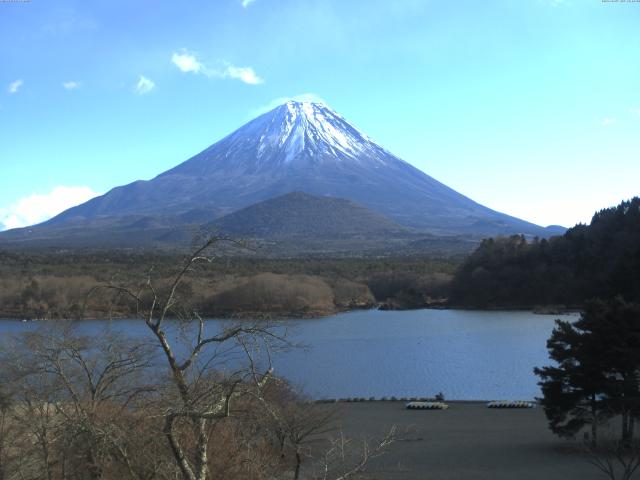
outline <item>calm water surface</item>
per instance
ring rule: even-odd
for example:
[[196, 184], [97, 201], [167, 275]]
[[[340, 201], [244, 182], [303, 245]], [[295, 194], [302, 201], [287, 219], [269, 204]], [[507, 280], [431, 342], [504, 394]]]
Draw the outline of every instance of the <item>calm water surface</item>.
[[[277, 354], [274, 359], [275, 371], [299, 386], [309, 395], [318, 398], [405, 396], [425, 396], [443, 392], [447, 399], [532, 399], [540, 394], [532, 369], [549, 363], [545, 343], [552, 330], [555, 318], [576, 319], [573, 315], [549, 316], [517, 311], [500, 312], [447, 310], [381, 311], [370, 310], [345, 313], [330, 317], [286, 322], [289, 338], [305, 347]], [[147, 335], [146, 327], [140, 320], [120, 320], [113, 323], [114, 327], [136, 337]], [[22, 323], [16, 320], [1, 320], [0, 334], [36, 329], [39, 322]], [[87, 333], [100, 334], [105, 321], [81, 321], [79, 326]], [[211, 327], [220, 326], [220, 320], [210, 320]]]

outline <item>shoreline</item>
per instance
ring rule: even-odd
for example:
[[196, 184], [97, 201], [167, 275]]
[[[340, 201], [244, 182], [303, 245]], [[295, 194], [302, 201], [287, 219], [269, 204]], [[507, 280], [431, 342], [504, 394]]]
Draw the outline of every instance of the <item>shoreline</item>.
[[[325, 399], [315, 399], [310, 402], [317, 404], [344, 404], [375, 403], [404, 404], [410, 402], [438, 402], [455, 405], [486, 405], [487, 403], [499, 401], [518, 402], [527, 402], [535, 405], [535, 409], [541, 405], [537, 400], [531, 400], [504, 398], [496, 398], [485, 400], [478, 399], [464, 400], [453, 400], [445, 399], [439, 400], [433, 397], [387, 397], [371, 398], [355, 397], [353, 398]], [[513, 408], [517, 410], [519, 408]]]
[[[385, 303], [375, 305], [349, 308], [337, 308], [331, 311], [324, 310], [297, 312], [259, 312], [255, 311], [224, 315], [218, 314], [203, 314], [208, 319], [232, 321], [247, 321], [251, 320], [264, 321], [289, 321], [315, 319], [320, 319], [346, 313], [366, 310], [377, 311], [399, 312], [425, 310], [454, 310], [488, 312], [529, 312], [536, 315], [546, 316], [561, 315], [575, 315], [581, 312], [581, 307], [569, 307], [561, 309], [547, 309], [543, 307], [486, 307], [482, 308], [452, 305], [427, 305], [415, 308], [389, 308]], [[35, 318], [14, 316], [14, 312], [0, 312], [0, 320], [15, 320], [25, 322], [70, 321], [110, 321], [127, 320], [135, 317], [126, 315], [112, 316], [89, 316], [77, 318], [54, 317], [50, 318]]]

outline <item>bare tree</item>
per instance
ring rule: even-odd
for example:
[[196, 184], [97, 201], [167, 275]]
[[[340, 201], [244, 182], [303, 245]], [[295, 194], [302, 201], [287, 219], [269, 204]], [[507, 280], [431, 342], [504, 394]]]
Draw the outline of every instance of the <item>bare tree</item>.
[[23, 445], [21, 471], [23, 476], [27, 465], [27, 470], [33, 472], [40, 472], [39, 476], [50, 480], [54, 479], [54, 469], [56, 464], [57, 448], [56, 442], [60, 437], [62, 421], [56, 413], [57, 388], [52, 385], [47, 375], [35, 372], [30, 374], [31, 378], [27, 382], [23, 377], [18, 389], [19, 395], [19, 400], [16, 404], [16, 409], [14, 419], [33, 440], [30, 444]]
[[[42, 472], [41, 476], [50, 480], [58, 476], [65, 478], [72, 470], [85, 472], [88, 479], [104, 478], [105, 466], [119, 463], [125, 467], [127, 477], [142, 480], [149, 476], [141, 473], [155, 464], [147, 458], [143, 469], [135, 468], [128, 451], [131, 442], [127, 440], [128, 433], [137, 421], [145, 420], [141, 410], [136, 408], [137, 414], [133, 416], [132, 409], [141, 398], [155, 392], [156, 386], [143, 381], [148, 375], [150, 350], [148, 346], [108, 332], [99, 337], [78, 336], [69, 325], [64, 328], [46, 328], [18, 337], [11, 348], [4, 351], [4, 375], [13, 384], [15, 403], [15, 421], [23, 426], [32, 440], [31, 460], [40, 459], [35, 462], [23, 462], [23, 469]], [[30, 456], [23, 452], [23, 460]]]
[[[182, 295], [181, 284], [198, 265], [211, 263], [214, 258], [207, 251], [223, 239], [214, 238], [191, 254], [169, 282], [154, 282], [151, 269], [144, 283], [138, 288], [110, 284], [98, 287], [110, 291], [117, 301], [127, 300], [147, 328], [148, 338], [139, 340], [106, 330], [100, 336], [81, 335], [73, 323], [17, 336], [10, 345], [5, 345], [0, 364], [0, 384], [11, 385], [12, 404], [0, 407], [0, 479], [95, 480], [118, 478], [125, 480], [175, 479], [194, 480], [307, 478], [345, 480], [361, 474], [370, 460], [382, 454], [395, 437], [395, 430], [377, 442], [366, 440], [360, 444], [343, 436], [331, 437], [334, 410], [303, 399], [273, 375], [271, 356], [273, 350], [288, 345], [280, 328], [263, 322], [207, 323]], [[18, 457], [5, 476], [7, 461], [5, 415], [12, 415], [11, 424], [23, 432]]]
[[[102, 287], [112, 289], [135, 302], [136, 315], [143, 320], [159, 346], [170, 374], [171, 391], [166, 392], [162, 431], [167, 441], [177, 466], [185, 480], [204, 480], [209, 478], [209, 439], [213, 428], [219, 421], [234, 416], [233, 405], [236, 400], [245, 396], [262, 397], [262, 390], [273, 375], [270, 361], [260, 370], [253, 357], [269, 349], [271, 341], [282, 341], [269, 328], [259, 323], [235, 324], [214, 332], [209, 332], [202, 317], [194, 310], [180, 300], [177, 294], [179, 287], [189, 273], [199, 264], [212, 262], [214, 258], [209, 252], [212, 247], [226, 240], [222, 237], [213, 237], [188, 257], [179, 271], [164, 289], [156, 288], [150, 270], [146, 283], [138, 289], [113, 285]], [[238, 351], [245, 353], [250, 366], [228, 371], [229, 364], [222, 360]], [[181, 343], [167, 332], [167, 321], [169, 317], [176, 317], [181, 321], [183, 337], [188, 341]]]
[[316, 469], [312, 479], [317, 480], [345, 480], [356, 478], [364, 473], [372, 460], [386, 453], [390, 445], [397, 441], [397, 430], [394, 425], [381, 439], [375, 440], [364, 438], [357, 442], [353, 439], [346, 437], [341, 431], [339, 435], [328, 438], [329, 445], [321, 459], [317, 463]]
[[327, 434], [337, 429], [335, 422], [338, 412], [337, 408], [333, 405], [325, 404], [319, 404], [305, 398], [291, 387], [286, 381], [276, 378], [269, 386], [263, 399], [263, 406], [266, 413], [262, 419], [266, 424], [268, 429], [276, 439], [280, 454], [283, 459], [290, 453], [294, 461], [294, 480], [300, 479], [302, 463], [305, 458], [312, 458], [313, 454], [312, 445], [325, 442]]
[[12, 468], [11, 464], [15, 458], [15, 452], [10, 451], [15, 444], [16, 436], [16, 432], [14, 427], [11, 422], [11, 414], [14, 407], [13, 400], [9, 394], [0, 388], [0, 480], [4, 480], [10, 477], [8, 474]]
[[601, 438], [597, 445], [590, 443], [585, 443], [584, 447], [584, 451], [587, 461], [611, 480], [632, 480], [640, 467], [640, 442], [637, 440], [616, 440], [611, 436], [603, 438]]

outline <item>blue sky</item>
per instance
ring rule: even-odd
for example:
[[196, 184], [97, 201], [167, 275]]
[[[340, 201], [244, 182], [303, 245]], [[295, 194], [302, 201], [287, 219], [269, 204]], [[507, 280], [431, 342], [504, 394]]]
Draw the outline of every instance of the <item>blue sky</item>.
[[588, 222], [593, 212], [640, 193], [640, 3], [587, 0], [438, 0], [323, 0], [109, 1], [35, 0], [0, 4], [0, 228], [37, 222], [93, 195], [138, 179], [149, 179], [207, 147], [280, 99], [302, 95], [321, 99], [386, 148], [447, 185], [487, 206], [543, 225]]

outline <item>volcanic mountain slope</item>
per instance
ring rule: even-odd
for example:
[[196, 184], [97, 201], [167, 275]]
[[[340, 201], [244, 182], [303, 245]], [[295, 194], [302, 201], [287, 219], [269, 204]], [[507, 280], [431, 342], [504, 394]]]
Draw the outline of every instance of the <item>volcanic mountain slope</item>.
[[256, 203], [212, 221], [215, 212], [207, 210], [197, 210], [178, 215], [130, 215], [119, 217], [102, 217], [94, 220], [52, 224], [5, 232], [0, 237], [0, 248], [17, 249], [34, 248], [55, 249], [135, 249], [182, 250], [192, 248], [194, 240], [214, 234], [246, 241], [246, 248], [233, 248], [228, 252], [237, 255], [256, 255], [268, 257], [282, 257], [329, 256], [333, 257], [410, 255], [427, 253], [437, 255], [470, 253], [480, 240], [457, 236], [435, 236], [403, 227], [389, 219], [349, 200], [315, 196], [300, 192], [294, 192]]
[[184, 214], [195, 209], [206, 209], [229, 213], [257, 202], [295, 191], [300, 191], [315, 195], [349, 199], [388, 217], [399, 224], [438, 234], [459, 234], [488, 235], [518, 233], [547, 236], [552, 232], [533, 224], [489, 209], [458, 193], [388, 152], [323, 104], [291, 101], [260, 116], [187, 161], [149, 181], [139, 181], [113, 189], [106, 194], [64, 212], [46, 223], [53, 225], [130, 215]]
[[214, 228], [232, 235], [269, 240], [276, 254], [349, 252], [410, 253], [432, 251], [467, 251], [479, 237], [518, 233], [544, 237], [564, 232], [561, 227], [544, 228], [484, 207], [444, 185], [385, 150], [325, 105], [314, 103], [288, 102], [250, 122], [194, 157], [149, 181], [139, 181], [113, 189], [106, 194], [68, 210], [40, 225], [0, 233], [0, 247], [111, 248], [170, 248], [188, 245], [194, 236]]
[[336, 239], [354, 237], [367, 237], [400, 236], [410, 233], [407, 229], [380, 215], [349, 200], [334, 198], [313, 196], [302, 192], [294, 192], [255, 204], [220, 218], [207, 226], [207, 230], [216, 230], [231, 236], [244, 238], [281, 239]]

